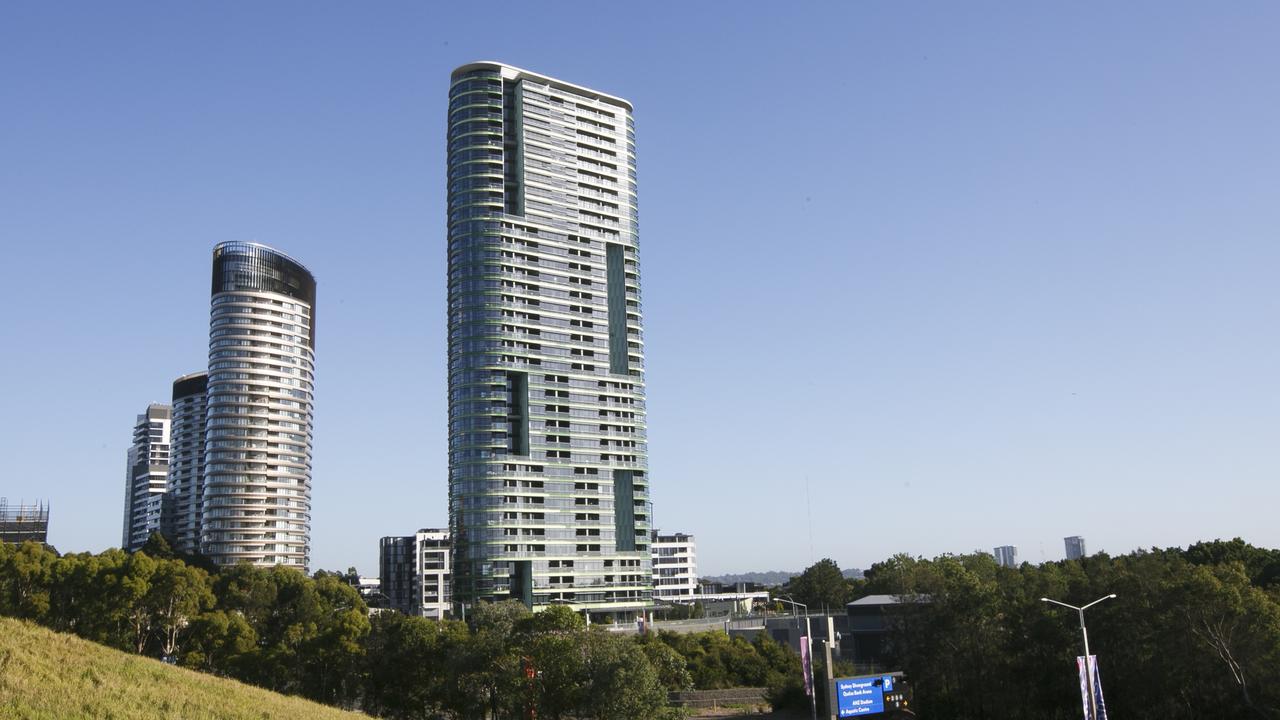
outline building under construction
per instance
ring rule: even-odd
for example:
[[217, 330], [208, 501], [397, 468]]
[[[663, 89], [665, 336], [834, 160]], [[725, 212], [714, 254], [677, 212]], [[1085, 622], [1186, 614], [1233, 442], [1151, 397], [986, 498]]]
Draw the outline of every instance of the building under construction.
[[47, 503], [9, 505], [7, 498], [0, 497], [0, 542], [13, 543], [21, 543], [29, 540], [47, 544], [49, 507]]

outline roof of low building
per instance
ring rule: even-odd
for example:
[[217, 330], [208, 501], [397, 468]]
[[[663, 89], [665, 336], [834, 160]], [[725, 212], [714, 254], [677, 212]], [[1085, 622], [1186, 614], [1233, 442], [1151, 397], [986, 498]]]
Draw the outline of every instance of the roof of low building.
[[890, 595], [882, 594], [880, 595], [869, 595], [854, 601], [847, 604], [846, 607], [860, 606], [894, 605], [921, 602], [927, 602], [930, 596], [924, 595]]

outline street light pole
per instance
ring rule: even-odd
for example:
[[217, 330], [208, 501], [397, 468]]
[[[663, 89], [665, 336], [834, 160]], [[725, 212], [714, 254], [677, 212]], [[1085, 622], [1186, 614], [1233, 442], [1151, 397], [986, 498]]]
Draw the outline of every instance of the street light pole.
[[793, 618], [794, 620], [796, 607], [804, 608], [805, 614], [806, 633], [804, 639], [809, 660], [807, 670], [810, 692], [811, 720], [817, 720], [816, 707], [816, 684], [814, 680], [813, 668], [812, 639], [810, 618], [806, 604], [797, 602], [785, 596], [777, 596], [777, 600], [790, 604], [793, 608]]
[[1090, 652], [1087, 631], [1084, 616], [1085, 610], [1103, 601], [1115, 598], [1116, 594], [1112, 593], [1080, 607], [1072, 605], [1045, 597], [1040, 598], [1041, 601], [1054, 604], [1077, 611], [1084, 645], [1084, 671], [1087, 694], [1089, 703], [1090, 715], [1086, 720], [1097, 720], [1097, 700], [1092, 676], [1089, 665]]

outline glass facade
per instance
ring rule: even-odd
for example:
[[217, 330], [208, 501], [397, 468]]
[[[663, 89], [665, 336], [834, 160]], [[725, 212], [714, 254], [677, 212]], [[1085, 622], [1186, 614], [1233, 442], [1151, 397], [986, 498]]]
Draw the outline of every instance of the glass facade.
[[169, 504], [165, 532], [175, 550], [186, 553], [198, 552], [200, 547], [205, 441], [207, 373], [199, 372], [178, 378], [173, 384], [172, 399], [173, 416], [171, 425], [170, 460], [167, 490]]
[[534, 607], [558, 603], [601, 614], [631, 615], [650, 605], [652, 589], [649, 542], [652, 509], [648, 486], [634, 138], [631, 107], [626, 101], [538, 74], [495, 63], [475, 63], [454, 71], [450, 91], [448, 134], [448, 247], [450, 512], [455, 604], [514, 598]]
[[380, 590], [390, 608], [405, 614], [416, 614], [415, 597], [416, 580], [414, 574], [415, 536], [391, 536], [382, 538], [380, 542], [379, 567]]
[[309, 562], [310, 484], [311, 476], [316, 282], [307, 269], [279, 251], [252, 243], [222, 243], [214, 249], [206, 413], [201, 548], [219, 566], [245, 562], [262, 565], [282, 564], [307, 570]]

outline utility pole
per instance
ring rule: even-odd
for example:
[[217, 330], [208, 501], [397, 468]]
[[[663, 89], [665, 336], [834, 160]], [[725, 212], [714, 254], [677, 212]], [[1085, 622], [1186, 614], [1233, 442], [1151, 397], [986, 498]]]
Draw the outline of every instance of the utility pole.
[[[788, 597], [778, 596], [776, 600], [792, 605], [793, 621], [797, 607], [804, 609], [806, 634], [802, 641], [806, 644], [802, 649], [808, 656], [808, 665], [806, 678], [808, 682], [811, 708], [811, 720], [817, 720], [816, 705], [816, 694], [817, 690], [813, 674], [813, 647], [810, 618], [807, 604], [799, 603]], [[767, 635], [767, 622], [766, 620], [765, 631]]]

